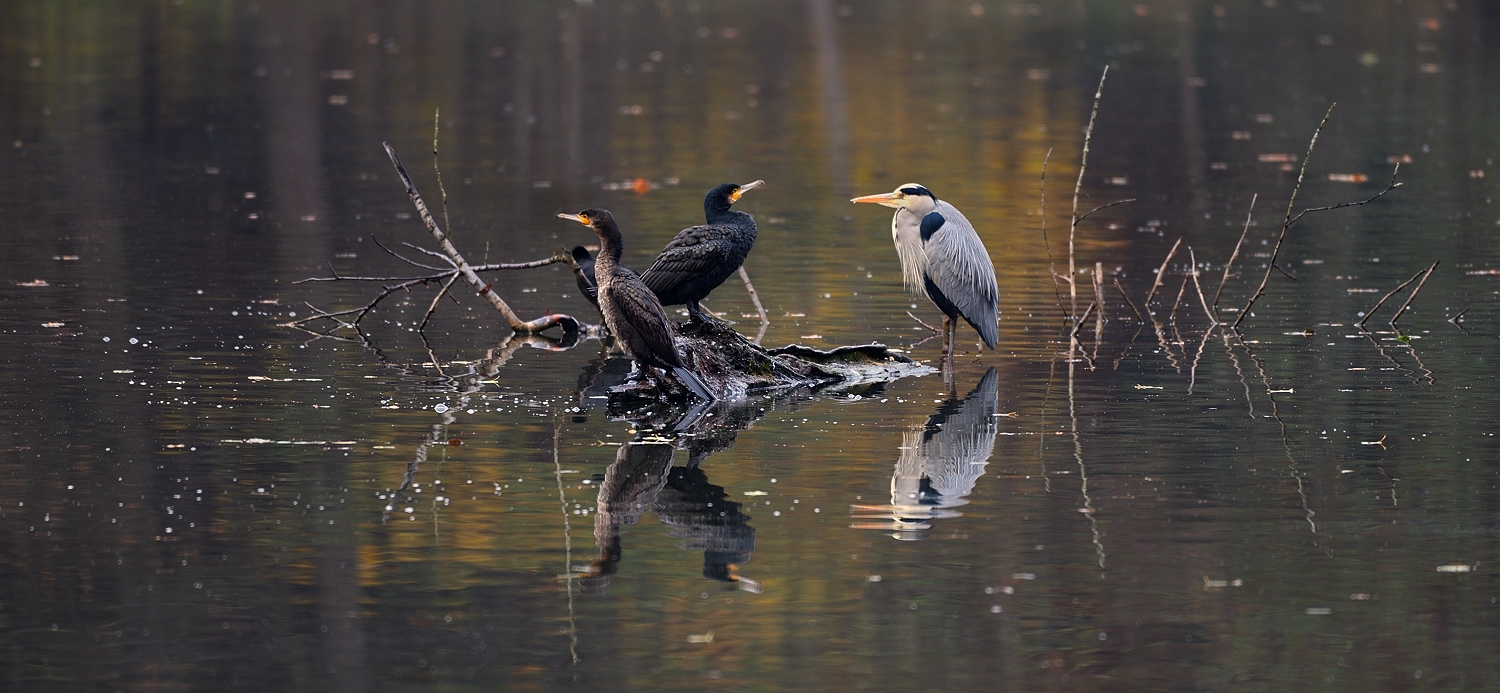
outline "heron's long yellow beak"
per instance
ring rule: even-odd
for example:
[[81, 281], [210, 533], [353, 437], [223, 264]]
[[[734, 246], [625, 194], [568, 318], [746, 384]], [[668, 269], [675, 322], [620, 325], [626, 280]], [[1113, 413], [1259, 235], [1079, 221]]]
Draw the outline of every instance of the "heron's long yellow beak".
[[865, 196], [854, 198], [850, 202], [857, 203], [873, 203], [892, 208], [900, 208], [904, 206], [903, 203], [904, 196], [898, 191], [892, 192]]
[[557, 215], [559, 218], [571, 220], [584, 225], [590, 225], [591, 223], [587, 217], [580, 215], [561, 213]]
[[757, 180], [740, 186], [730, 195], [729, 199], [731, 203], [737, 202], [744, 193], [754, 189], [765, 185], [765, 181], [761, 180]]

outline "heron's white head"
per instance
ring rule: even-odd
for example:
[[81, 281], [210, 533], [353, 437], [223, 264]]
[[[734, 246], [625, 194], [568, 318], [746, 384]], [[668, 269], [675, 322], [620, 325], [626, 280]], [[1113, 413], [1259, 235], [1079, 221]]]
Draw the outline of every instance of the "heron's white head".
[[926, 187], [919, 184], [909, 183], [900, 186], [895, 190], [889, 193], [877, 194], [854, 198], [850, 201], [857, 203], [873, 203], [888, 207], [899, 209], [905, 209], [921, 216], [931, 211], [936, 206], [936, 199]]

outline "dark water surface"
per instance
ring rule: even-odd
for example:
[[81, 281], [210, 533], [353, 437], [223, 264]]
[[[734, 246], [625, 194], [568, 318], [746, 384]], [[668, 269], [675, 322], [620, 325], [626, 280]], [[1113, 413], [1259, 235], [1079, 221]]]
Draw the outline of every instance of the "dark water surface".
[[[0, 4], [0, 644], [0, 678], [8, 690], [1337, 690], [1495, 690], [1500, 687], [1500, 448], [1495, 431], [1500, 327], [1500, 10], [1490, 1], [993, 2], [144, 2]], [[904, 313], [935, 322], [936, 310], [903, 294], [886, 211], [846, 200], [917, 181], [960, 207], [980, 230], [1001, 277], [1001, 349], [977, 355], [966, 326], [951, 388], [937, 374], [833, 393], [796, 392], [726, 404], [674, 446], [616, 419], [579, 382], [621, 370], [592, 340], [570, 349], [516, 339], [470, 290], [441, 305], [423, 343], [414, 331], [435, 289], [396, 294], [365, 321], [371, 347], [278, 326], [310, 310], [360, 306], [376, 284], [293, 284], [309, 276], [410, 274], [373, 243], [428, 242], [379, 145], [396, 146], [434, 209], [442, 205], [430, 158], [435, 108], [452, 237], [475, 261], [528, 261], [593, 237], [554, 214], [602, 205], [622, 220], [629, 262], [640, 268], [674, 231], [700, 220], [702, 192], [723, 181], [768, 181], [741, 201], [762, 234], [746, 266], [772, 319], [764, 343], [827, 346], [880, 340], [935, 363], [940, 351]], [[1047, 232], [1065, 274], [1067, 219], [1093, 93], [1110, 66], [1078, 209], [1133, 197], [1078, 226], [1079, 312], [1093, 300], [1093, 266], [1102, 263], [1105, 323], [1087, 320], [1072, 360], [1043, 242], [1038, 188], [1048, 151]], [[1403, 186], [1367, 206], [1310, 214], [1290, 231], [1266, 293], [1235, 334], [1211, 326], [1187, 274], [1195, 257], [1210, 302], [1257, 193], [1249, 235], [1219, 305], [1231, 321], [1262, 279], [1311, 133], [1334, 101], [1297, 206], [1364, 200], [1382, 189], [1398, 159]], [[492, 276], [524, 318], [554, 309], [597, 320], [562, 267]], [[1388, 323], [1404, 292], [1359, 331], [1358, 313], [1434, 261], [1441, 262], [1393, 333]], [[734, 278], [706, 302], [754, 334], [753, 304]], [[1181, 239], [1142, 331], [1113, 282], [1139, 306], [1176, 239]]]

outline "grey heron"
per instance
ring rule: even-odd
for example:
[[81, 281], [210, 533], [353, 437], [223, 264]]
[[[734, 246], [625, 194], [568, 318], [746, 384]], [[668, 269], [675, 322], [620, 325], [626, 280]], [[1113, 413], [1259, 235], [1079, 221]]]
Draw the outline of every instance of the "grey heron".
[[701, 309], [699, 302], [740, 267], [753, 246], [758, 232], [753, 217], [746, 213], [732, 210], [731, 206], [746, 192], [764, 185], [764, 181], [758, 180], [743, 185], [730, 183], [721, 184], [709, 191], [704, 200], [706, 224], [682, 230], [671, 240], [640, 278], [657, 296], [663, 305], [686, 304], [691, 318], [694, 322], [712, 322], [712, 318]]
[[687, 369], [676, 347], [671, 323], [658, 299], [633, 271], [619, 263], [623, 249], [622, 237], [616, 221], [607, 210], [590, 208], [576, 214], [558, 214], [560, 218], [572, 220], [591, 227], [600, 238], [601, 250], [595, 262], [595, 274], [598, 284], [599, 307], [606, 325], [628, 355], [643, 368], [656, 367], [668, 370], [692, 392], [706, 402], [716, 399], [700, 379]]
[[957, 208], [945, 201], [939, 200], [924, 186], [911, 183], [902, 185], [892, 192], [853, 198], [854, 203], [873, 203], [896, 209], [892, 223], [892, 236], [898, 255], [906, 288], [915, 294], [925, 294], [944, 314], [943, 330], [946, 353], [950, 352], [957, 327], [957, 319], [962, 317], [976, 330], [986, 346], [994, 349], [998, 341], [998, 290], [992, 262], [974, 227]]

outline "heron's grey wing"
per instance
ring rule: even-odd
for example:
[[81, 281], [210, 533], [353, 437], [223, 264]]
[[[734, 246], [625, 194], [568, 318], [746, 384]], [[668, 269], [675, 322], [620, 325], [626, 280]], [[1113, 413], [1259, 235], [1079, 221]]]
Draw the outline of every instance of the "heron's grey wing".
[[678, 233], [661, 252], [650, 267], [642, 275], [642, 279], [653, 292], [661, 294], [721, 263], [732, 254], [732, 243], [715, 227], [706, 225], [689, 228]]
[[993, 450], [998, 429], [996, 420], [999, 377], [996, 369], [990, 368], [980, 382], [962, 401], [946, 403], [931, 418], [920, 445], [921, 455], [925, 460], [925, 474], [932, 488], [945, 499], [956, 501], [972, 492], [973, 486], [982, 475]]
[[940, 201], [937, 209], [946, 222], [934, 231], [924, 245], [926, 257], [926, 275], [976, 328], [987, 345], [993, 347], [998, 341], [998, 290], [992, 262], [980, 238], [968, 220], [953, 206]]

